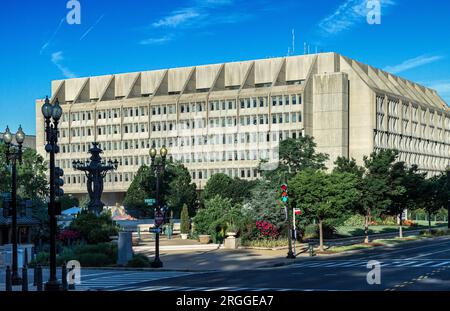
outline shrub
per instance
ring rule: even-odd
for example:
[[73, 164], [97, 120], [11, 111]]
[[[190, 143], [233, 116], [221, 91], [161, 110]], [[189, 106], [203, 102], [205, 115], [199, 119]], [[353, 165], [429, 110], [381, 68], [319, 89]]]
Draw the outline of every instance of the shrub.
[[48, 252], [39, 252], [35, 257], [29, 264], [30, 267], [35, 267], [38, 265], [44, 266], [48, 266], [49, 264], [49, 258], [50, 256]]
[[186, 204], [184, 204], [181, 213], [181, 219], [180, 230], [182, 234], [188, 234], [189, 232], [190, 226], [189, 219], [188, 208]]
[[[62, 254], [57, 255], [57, 265], [59, 266], [72, 260], [76, 260], [80, 262], [81, 266], [88, 267], [101, 267], [115, 264], [117, 259], [117, 246], [108, 243], [95, 245], [80, 245], [69, 247], [65, 247], [61, 253]], [[38, 265], [45, 266], [49, 265], [49, 252], [39, 252], [34, 260], [30, 262], [30, 267], [34, 267]]]
[[109, 214], [105, 213], [97, 217], [94, 213], [90, 212], [84, 212], [77, 217], [70, 225], [70, 229], [79, 232], [81, 238], [85, 240], [89, 244], [96, 244], [110, 241], [109, 237], [118, 233], [118, 229], [117, 225], [113, 223]]
[[318, 226], [315, 224], [310, 224], [306, 226], [304, 230], [304, 234], [305, 238], [317, 238], [318, 236]]
[[[319, 237], [319, 225], [317, 224], [311, 224], [306, 226], [304, 232], [304, 236], [305, 238], [314, 239]], [[333, 224], [332, 224], [328, 222], [324, 221], [322, 225], [324, 238], [326, 239], [333, 238], [337, 231]]]
[[127, 266], [132, 267], [138, 267], [136, 268], [145, 267], [149, 267], [151, 266], [151, 262], [147, 256], [143, 254], [134, 254], [132, 259], [128, 262]]
[[111, 258], [105, 254], [101, 253], [85, 253], [78, 256], [78, 260], [83, 267], [95, 267], [111, 265], [115, 264], [115, 261], [111, 260]]
[[348, 219], [344, 221], [343, 225], [346, 226], [364, 226], [365, 224], [365, 220], [364, 216], [360, 215], [352, 215], [352, 216], [348, 218]]
[[215, 196], [214, 198], [205, 202], [205, 207], [198, 210], [197, 214], [194, 218], [193, 221], [195, 225], [195, 230], [197, 234], [204, 235], [210, 235], [215, 243], [222, 242], [225, 236], [225, 232], [229, 226], [230, 223], [237, 227], [241, 227], [240, 221], [243, 217], [241, 213], [240, 205], [233, 205], [232, 200], [230, 199], [225, 199], [219, 196]]
[[256, 224], [256, 226], [259, 231], [263, 237], [273, 239], [277, 239], [280, 233], [276, 227], [270, 223], [265, 221], [257, 221]]
[[411, 220], [405, 220], [402, 222], [404, 226], [413, 227], [417, 226], [417, 223], [415, 223]]
[[80, 238], [80, 234], [78, 231], [67, 229], [63, 230], [62, 230], [58, 236], [58, 240], [64, 244], [65, 245], [67, 245], [76, 240]]
[[267, 240], [268, 239], [259, 240], [245, 241], [247, 242], [243, 243], [245, 246], [254, 247], [271, 248], [280, 247], [284, 247], [288, 245], [288, 240], [285, 238], [279, 238], [281, 239]]

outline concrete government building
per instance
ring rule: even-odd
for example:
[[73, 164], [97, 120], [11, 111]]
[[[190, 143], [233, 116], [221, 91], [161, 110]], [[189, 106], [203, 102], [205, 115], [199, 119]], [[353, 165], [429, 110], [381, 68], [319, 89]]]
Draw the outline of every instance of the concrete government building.
[[[329, 168], [338, 156], [354, 157], [361, 165], [363, 156], [379, 149], [394, 148], [400, 150], [400, 159], [410, 164], [418, 164], [421, 170], [434, 174], [444, 170], [450, 162], [450, 109], [436, 91], [335, 53], [320, 53], [307, 55], [131, 73], [52, 81], [52, 100], [59, 99], [64, 111], [60, 126], [60, 139], [61, 153], [57, 155], [57, 164], [65, 170], [65, 193], [79, 195], [86, 193], [84, 173], [73, 171], [72, 160], [87, 160], [90, 142], [97, 141], [104, 150], [104, 158], [120, 161], [119, 171], [107, 174], [105, 185], [104, 202], [108, 205], [120, 204], [140, 165], [149, 163], [148, 150], [154, 142], [157, 148], [165, 144], [174, 160], [181, 160], [189, 170], [195, 183], [201, 190], [211, 175], [220, 172], [236, 177], [249, 179], [258, 178], [257, 166], [260, 159], [276, 160], [278, 142], [282, 139], [310, 135], [314, 137], [319, 151], [330, 154]], [[42, 99], [36, 102], [37, 151], [44, 156], [44, 121], [41, 113]]]

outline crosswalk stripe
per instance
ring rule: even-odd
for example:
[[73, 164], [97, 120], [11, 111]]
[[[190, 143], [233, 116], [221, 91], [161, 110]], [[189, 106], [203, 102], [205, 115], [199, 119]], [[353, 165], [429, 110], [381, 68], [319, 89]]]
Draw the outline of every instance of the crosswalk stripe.
[[426, 262], [418, 264], [412, 265], [412, 267], [420, 267], [431, 264], [431, 263], [435, 263], [432, 261], [426, 261]]
[[409, 261], [395, 265], [395, 267], [401, 267], [410, 265], [415, 263], [418, 261]]
[[347, 262], [336, 262], [338, 263], [333, 263], [326, 266], [327, 267], [338, 267], [349, 263]]
[[438, 267], [450, 264], [450, 261], [446, 261], [436, 264], [432, 265], [431, 267]]

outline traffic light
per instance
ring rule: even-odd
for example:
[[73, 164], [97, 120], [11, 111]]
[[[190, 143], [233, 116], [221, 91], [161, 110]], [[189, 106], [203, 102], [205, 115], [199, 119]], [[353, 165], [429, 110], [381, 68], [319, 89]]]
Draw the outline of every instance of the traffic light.
[[55, 169], [54, 174], [55, 174], [54, 178], [55, 192], [55, 196], [60, 197], [61, 197], [64, 195], [64, 191], [60, 188], [64, 185], [64, 181], [61, 177], [64, 175], [64, 171], [61, 168], [57, 167], [55, 167]]
[[283, 203], [287, 203], [288, 199], [287, 186], [288, 185], [284, 184], [281, 187], [282, 192], [281, 194], [281, 198]]

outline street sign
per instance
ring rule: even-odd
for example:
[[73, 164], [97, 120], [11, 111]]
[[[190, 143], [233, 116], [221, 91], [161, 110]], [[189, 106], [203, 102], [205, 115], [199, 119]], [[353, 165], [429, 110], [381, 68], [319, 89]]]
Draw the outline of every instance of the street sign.
[[158, 211], [155, 211], [154, 222], [155, 220], [155, 226], [157, 227], [161, 226], [164, 222], [164, 214], [160, 211], [156, 210]]
[[152, 233], [162, 233], [162, 228], [156, 227], [155, 228], [151, 228], [150, 231]]
[[156, 202], [156, 200], [152, 198], [148, 198], [150, 199], [146, 199], [144, 200], [145, 204], [149, 205], [150, 206], [154, 205]]
[[300, 209], [296, 208], [294, 208], [294, 214], [297, 215], [302, 215], [302, 211]]

